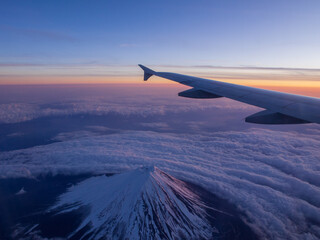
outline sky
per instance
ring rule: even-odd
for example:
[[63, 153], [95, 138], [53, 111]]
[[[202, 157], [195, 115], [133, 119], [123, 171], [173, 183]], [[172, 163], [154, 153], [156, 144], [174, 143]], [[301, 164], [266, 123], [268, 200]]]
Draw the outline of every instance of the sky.
[[295, 85], [299, 82], [310, 87], [319, 86], [320, 66], [320, 30], [319, 0], [303, 1], [255, 1], [251, 0], [239, 1], [230, 0], [222, 1], [192, 1], [188, 0], [182, 1], [62, 1], [5, 1], [0, 2], [0, 84], [11, 84], [84, 83], [106, 83], [111, 82], [124, 83], [140, 81], [142, 72], [136, 65], [141, 63], [162, 71], [166, 70], [222, 80], [285, 80], [296, 81], [290, 85]]
[[282, 125], [260, 125], [246, 123], [243, 119], [263, 109], [225, 98], [201, 100], [177, 97], [178, 92], [187, 90], [185, 86], [154, 77], [143, 83], [143, 73], [137, 64], [143, 64], [157, 71], [167, 71], [310, 96], [320, 97], [320, 0], [301, 1], [291, 0], [249, 0], [237, 1], [233, 0], [93, 1], [54, 1], [32, 0], [28, 1], [0, 0], [0, 180], [22, 177], [36, 178], [42, 175], [120, 172], [143, 166], [155, 165], [175, 177], [197, 184], [238, 207], [246, 216], [254, 231], [263, 239], [320, 239], [320, 184], [319, 180], [320, 166], [320, 124]]

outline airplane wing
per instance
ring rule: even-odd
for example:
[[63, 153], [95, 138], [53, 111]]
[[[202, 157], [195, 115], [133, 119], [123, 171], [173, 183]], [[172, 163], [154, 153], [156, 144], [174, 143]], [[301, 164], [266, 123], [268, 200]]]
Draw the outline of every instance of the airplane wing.
[[310, 97], [268, 90], [234, 84], [184, 75], [175, 73], [165, 72], [156, 72], [142, 65], [138, 65], [144, 70], [144, 80], [146, 81], [153, 75], [167, 79], [192, 87], [192, 88], [179, 93], [178, 96], [193, 98], [215, 98], [224, 97], [266, 109], [262, 111], [249, 116], [245, 120], [246, 122], [262, 124], [289, 124], [312, 123], [316, 123], [320, 124], [320, 98]]

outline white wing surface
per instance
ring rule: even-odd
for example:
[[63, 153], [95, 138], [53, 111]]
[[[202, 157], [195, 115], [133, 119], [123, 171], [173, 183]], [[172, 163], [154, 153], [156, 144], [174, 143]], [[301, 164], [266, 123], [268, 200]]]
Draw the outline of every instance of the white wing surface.
[[142, 65], [138, 65], [144, 70], [144, 81], [148, 80], [153, 75], [167, 79], [192, 87], [192, 88], [178, 94], [179, 96], [193, 98], [212, 98], [225, 97], [259, 107], [266, 109], [262, 111], [247, 117], [246, 122], [265, 124], [288, 124], [311, 123], [316, 123], [320, 124], [320, 99], [318, 98], [279, 92], [234, 84], [190, 76], [167, 72], [156, 72]]

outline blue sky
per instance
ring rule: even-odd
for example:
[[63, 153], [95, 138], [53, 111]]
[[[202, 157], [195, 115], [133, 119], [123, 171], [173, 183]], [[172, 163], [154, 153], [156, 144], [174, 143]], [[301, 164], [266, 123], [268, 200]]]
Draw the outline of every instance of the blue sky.
[[270, 1], [255, 1], [251, 0], [239, 1], [210, 1], [206, 0], [196, 1], [185, 0], [167, 1], [21, 1], [1, 1], [0, 8], [0, 61], [2, 74], [8, 74], [3, 70], [7, 64], [17, 67], [12, 72], [25, 71], [14, 65], [51, 64], [81, 64], [90, 66], [102, 64], [111, 65], [134, 65], [141, 63], [148, 65], [180, 65], [184, 66], [197, 65], [232, 66], [284, 67], [295, 68], [319, 68], [320, 56], [320, 4], [319, 0], [297, 1], [292, 0]]

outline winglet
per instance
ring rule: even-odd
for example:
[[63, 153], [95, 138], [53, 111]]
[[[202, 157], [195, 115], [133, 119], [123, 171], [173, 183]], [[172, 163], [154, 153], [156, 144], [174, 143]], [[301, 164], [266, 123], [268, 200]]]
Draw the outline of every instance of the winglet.
[[154, 76], [155, 71], [152, 70], [140, 64], [139, 63], [139, 67], [141, 67], [143, 69], [144, 73], [144, 81], [147, 81], [153, 74]]

